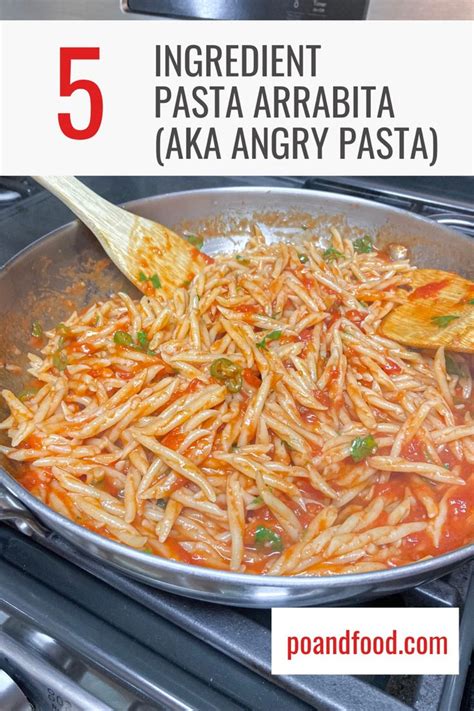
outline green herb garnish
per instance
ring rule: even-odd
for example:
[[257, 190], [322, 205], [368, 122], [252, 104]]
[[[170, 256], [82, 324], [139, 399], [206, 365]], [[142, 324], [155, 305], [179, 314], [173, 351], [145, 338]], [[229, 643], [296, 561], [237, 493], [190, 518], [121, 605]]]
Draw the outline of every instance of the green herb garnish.
[[114, 333], [113, 339], [116, 344], [120, 346], [134, 349], [152, 356], [156, 355], [155, 351], [149, 349], [149, 340], [146, 332], [142, 330], [137, 332], [136, 344], [133, 340], [132, 336], [128, 333], [122, 330], [119, 330]]
[[133, 346], [133, 340], [132, 336], [128, 333], [122, 330], [117, 330], [114, 334], [113, 339], [116, 344], [121, 346], [128, 347]]
[[298, 253], [298, 258], [301, 263], [306, 263], [309, 261], [309, 257], [306, 255], [302, 253], [300, 253], [299, 255]]
[[186, 235], [185, 238], [187, 242], [196, 248], [196, 249], [201, 250], [202, 247], [204, 242], [203, 238], [196, 235]]
[[67, 367], [68, 363], [67, 355], [63, 351], [59, 350], [54, 353], [53, 358], [53, 364], [59, 371], [63, 371]]
[[431, 320], [433, 324], [441, 328], [447, 327], [452, 321], [456, 320], [460, 317], [457, 315], [448, 314], [448, 315], [433, 317]]
[[39, 321], [35, 320], [32, 324], [31, 333], [32, 336], [39, 339], [43, 337], [43, 329]]
[[141, 330], [137, 332], [137, 343], [140, 349], [144, 351], [148, 351], [149, 341], [146, 332]]
[[344, 258], [344, 254], [332, 247], [328, 247], [330, 248], [326, 249], [322, 256], [325, 261], [332, 261], [337, 259]]
[[358, 437], [353, 440], [351, 444], [350, 454], [354, 462], [357, 463], [365, 459], [376, 451], [378, 446], [376, 441], [372, 435], [369, 435], [365, 437]]
[[143, 271], [139, 271], [138, 278], [140, 282], [145, 282], [149, 281], [155, 289], [157, 289], [161, 288], [161, 282], [157, 274], [155, 273], [152, 275], [148, 277]]
[[263, 503], [263, 500], [262, 496], [259, 495], [254, 498], [251, 503], [257, 505], [259, 505]]
[[272, 550], [280, 552], [283, 550], [283, 545], [282, 541], [281, 536], [276, 533], [272, 530], [264, 526], [259, 525], [256, 529], [255, 534], [255, 544], [258, 549], [265, 546], [270, 545]]
[[354, 240], [353, 245], [356, 252], [360, 254], [363, 253], [369, 253], [374, 250], [373, 241], [369, 235], [365, 235], [364, 237]]
[[243, 385], [242, 374], [242, 368], [237, 364], [226, 358], [220, 358], [212, 362], [210, 369], [211, 376], [224, 383], [227, 389], [231, 393], [236, 393], [240, 391]]
[[266, 345], [267, 341], [270, 341], [279, 340], [282, 334], [282, 330], [275, 330], [266, 335], [261, 341], [256, 343], [256, 346], [261, 349], [266, 349]]
[[466, 302], [470, 305], [474, 305], [474, 298], [467, 301], [469, 302]]

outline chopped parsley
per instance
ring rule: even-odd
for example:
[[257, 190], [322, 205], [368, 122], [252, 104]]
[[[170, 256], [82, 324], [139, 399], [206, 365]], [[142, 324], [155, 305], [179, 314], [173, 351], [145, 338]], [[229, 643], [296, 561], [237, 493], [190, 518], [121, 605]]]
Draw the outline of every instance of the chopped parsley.
[[356, 252], [360, 254], [365, 253], [369, 253], [374, 250], [373, 241], [369, 235], [365, 235], [364, 237], [354, 240], [353, 245]]
[[145, 282], [149, 281], [155, 289], [157, 289], [161, 288], [161, 282], [157, 274], [155, 272], [152, 276], [148, 276], [142, 271], [140, 271], [138, 275], [138, 280], [141, 282]]
[[32, 324], [31, 333], [32, 336], [39, 339], [43, 337], [43, 329], [39, 321], [35, 320]]
[[299, 255], [298, 253], [298, 258], [301, 263], [307, 263], [309, 260], [308, 256], [302, 253], [300, 253]]
[[322, 255], [324, 260], [329, 262], [330, 261], [336, 260], [342, 258], [344, 258], [344, 254], [339, 251], [333, 247], [330, 247], [324, 251], [323, 255]]
[[282, 334], [282, 330], [275, 330], [266, 335], [261, 341], [256, 343], [256, 346], [261, 349], [266, 349], [267, 340], [268, 341], [270, 341], [279, 340]]
[[196, 249], [201, 250], [202, 246], [203, 246], [204, 240], [202, 237], [195, 235], [186, 235], [185, 238], [187, 242], [196, 248]]
[[458, 315], [449, 314], [435, 317], [434, 316], [431, 320], [433, 324], [441, 328], [445, 328], [453, 321], [458, 319], [459, 317]]
[[280, 535], [274, 532], [273, 530], [261, 525], [256, 528], [255, 535], [255, 544], [257, 548], [261, 548], [266, 546], [270, 546], [273, 551], [281, 552], [283, 549], [283, 543]]
[[148, 350], [149, 342], [147, 335], [145, 331], [142, 330], [137, 332], [137, 343], [140, 348], [145, 351], [147, 351]]
[[353, 440], [351, 444], [350, 455], [355, 463], [359, 463], [374, 453], [377, 449], [377, 443], [375, 439], [371, 434], [365, 437], [358, 437]]
[[117, 330], [114, 334], [113, 339], [116, 344], [121, 346], [128, 347], [133, 346], [133, 340], [132, 336], [128, 333], [122, 330]]

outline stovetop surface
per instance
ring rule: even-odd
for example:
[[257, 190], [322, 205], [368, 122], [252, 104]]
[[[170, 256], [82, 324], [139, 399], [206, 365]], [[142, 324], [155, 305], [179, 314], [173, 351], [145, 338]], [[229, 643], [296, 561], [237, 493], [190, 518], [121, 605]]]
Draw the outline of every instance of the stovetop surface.
[[[469, 660], [473, 642], [474, 586], [471, 566], [465, 566], [449, 576], [401, 594], [370, 603], [385, 606], [460, 606], [462, 658], [460, 677], [416, 676], [324, 676], [270, 677], [270, 612], [228, 608], [178, 598], [133, 581], [87, 557], [54, 534], [41, 546], [5, 525], [0, 525], [0, 638], [24, 670], [16, 676], [25, 688], [27, 672], [39, 665], [39, 659], [48, 662], [31, 693], [42, 709], [68, 708], [55, 697], [72, 699], [71, 709], [98, 711], [109, 708], [130, 711], [165, 708], [182, 709], [301, 709], [316, 708], [322, 711], [365, 711], [376, 707], [389, 711], [417, 710], [466, 711], [474, 707], [473, 672]], [[388, 200], [427, 215], [448, 214], [470, 233], [462, 219], [474, 217], [474, 178], [423, 178], [372, 179], [236, 178], [196, 178], [85, 178], [87, 184], [110, 200], [120, 202], [159, 193], [196, 188], [237, 185], [259, 185], [354, 190], [369, 198]], [[39, 237], [69, 221], [72, 215], [55, 199], [26, 180], [19, 187], [14, 178], [4, 189], [23, 192], [23, 199], [0, 202], [0, 264]], [[390, 190], [390, 195], [380, 195], [380, 190]]]

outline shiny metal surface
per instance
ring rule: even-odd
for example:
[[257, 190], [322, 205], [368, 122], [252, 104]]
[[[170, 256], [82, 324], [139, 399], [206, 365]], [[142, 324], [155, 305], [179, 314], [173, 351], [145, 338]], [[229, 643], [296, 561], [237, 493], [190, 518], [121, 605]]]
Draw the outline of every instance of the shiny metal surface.
[[[17, 678], [21, 680], [21, 686], [24, 687], [34, 704], [34, 708], [44, 711], [55, 711], [59, 709], [66, 711], [113, 711], [109, 705], [103, 703], [95, 696], [83, 689], [68, 676], [9, 635], [0, 629], [0, 647], [5, 666]], [[12, 707], [6, 706], [0, 706], [6, 711]]]
[[229, 20], [258, 20], [267, 19], [272, 20], [341, 19], [356, 20], [365, 19], [367, 7], [369, 0], [122, 0], [122, 6], [125, 11], [132, 12], [156, 14], [174, 17]]
[[[110, 20], [159, 19], [155, 16], [129, 13], [124, 13], [123, 8], [127, 0], [0, 0], [0, 20], [28, 20], [32, 19], [43, 20]], [[474, 5], [472, 0], [369, 0], [367, 19], [372, 20], [465, 20], [474, 19]], [[202, 8], [210, 5], [209, 0], [188, 0], [188, 4], [194, 6], [196, 15], [201, 16]]]
[[0, 670], [0, 708], [10, 711], [31, 711], [32, 708], [23, 692], [18, 685], [4, 670]]
[[[94, 660], [80, 652], [76, 645], [68, 648], [56, 638], [42, 631], [35, 616], [35, 604], [24, 598], [15, 586], [15, 574], [2, 585], [2, 600], [0, 604], [0, 647], [5, 668], [9, 671], [9, 675], [0, 673], [0, 711], [30, 711], [32, 707], [28, 702], [26, 706], [20, 704], [19, 686], [23, 690], [37, 711], [150, 711], [159, 708], [175, 711], [193, 711], [193, 707], [179, 696], [159, 685], [158, 680], [152, 685], [153, 697], [159, 706], [146, 703], [144, 694], [151, 691], [149, 680], [134, 676], [132, 670], [123, 667], [118, 658], [112, 660], [102, 647], [94, 650]], [[54, 614], [51, 608], [42, 621], [49, 631], [53, 626], [51, 618]], [[65, 630], [64, 637], [68, 643], [74, 642]], [[18, 683], [15, 690], [11, 683], [10, 674]], [[14, 700], [18, 700], [18, 706], [14, 705]]]
[[[157, 196], [129, 203], [128, 209], [178, 228], [183, 221], [198, 230], [200, 223], [217, 224], [217, 231], [225, 236], [205, 243], [209, 254], [231, 248], [245, 239], [235, 225], [258, 215], [259, 224], [275, 237], [279, 229], [288, 238], [287, 216], [293, 214], [298, 225], [299, 215], [310, 214], [320, 218], [320, 235], [328, 235], [330, 226], [336, 224], [343, 230], [358, 227], [377, 236], [379, 245], [396, 240], [409, 246], [412, 260], [419, 266], [448, 269], [474, 279], [474, 241], [466, 236], [413, 214], [350, 196], [294, 189], [260, 188], [223, 188]], [[87, 553], [147, 584], [181, 595], [231, 605], [259, 607], [318, 604], [357, 601], [405, 589], [447, 573], [462, 562], [474, 557], [474, 544], [441, 556], [411, 565], [379, 572], [328, 577], [292, 578], [238, 574], [211, 570], [150, 556], [105, 538], [77, 525], [44, 505], [14, 480], [12, 464], [4, 460], [0, 469], [0, 482], [16, 500], [15, 518], [19, 517], [18, 507], [28, 509], [49, 529], [58, 533]], [[35, 243], [5, 266], [0, 273], [0, 330], [3, 334], [0, 350], [0, 358], [7, 359], [13, 343], [22, 352], [28, 348], [29, 331], [24, 325], [41, 314], [53, 323], [60, 321], [71, 307], [62, 302], [61, 295], [73, 277], [86, 283], [80, 296], [69, 296], [78, 307], [117, 288], [133, 289], [113, 266], [100, 269], [100, 280], [94, 267], [104, 256], [97, 242], [83, 226], [71, 223]], [[54, 535], [40, 528], [30, 528], [29, 533], [38, 538]], [[12, 509], [12, 499], [4, 494], [0, 499], [3, 508]], [[31, 521], [24, 511], [23, 524], [28, 526]]]

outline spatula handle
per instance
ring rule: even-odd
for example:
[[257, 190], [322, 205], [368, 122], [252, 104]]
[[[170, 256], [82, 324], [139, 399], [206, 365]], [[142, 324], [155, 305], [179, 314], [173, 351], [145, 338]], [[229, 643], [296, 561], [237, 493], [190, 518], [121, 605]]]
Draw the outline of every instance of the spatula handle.
[[132, 220], [133, 216], [127, 217], [129, 213], [114, 205], [91, 190], [76, 178], [72, 176], [32, 176], [38, 183], [47, 189], [64, 203], [78, 218], [82, 220], [101, 241], [104, 236], [111, 233], [117, 221], [122, 227], [125, 220]]

